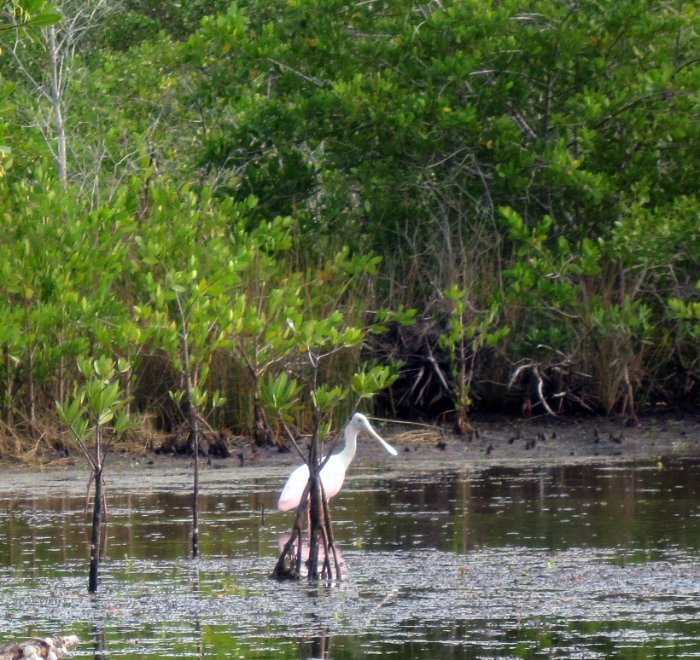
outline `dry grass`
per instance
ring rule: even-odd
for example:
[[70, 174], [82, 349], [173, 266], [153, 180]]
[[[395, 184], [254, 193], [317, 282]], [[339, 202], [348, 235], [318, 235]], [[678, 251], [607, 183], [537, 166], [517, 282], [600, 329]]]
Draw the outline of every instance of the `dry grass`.
[[372, 421], [381, 421], [389, 423], [382, 433], [388, 440], [395, 443], [410, 444], [435, 444], [440, 441], [443, 441], [445, 436], [445, 430], [437, 425], [417, 422], [409, 422], [405, 421], [399, 422], [395, 420], [381, 419], [372, 417]]
[[0, 422], [0, 455], [7, 459], [30, 465], [39, 465], [66, 455], [68, 436], [61, 429], [57, 418], [39, 417], [32, 427], [27, 423], [21, 423], [11, 427], [7, 426], [4, 422]]
[[[8, 460], [28, 465], [42, 465], [50, 462], [54, 463], [78, 454], [79, 449], [56, 416], [50, 413], [44, 413], [35, 423], [32, 431], [27, 423], [10, 428], [0, 419], [0, 456]], [[156, 428], [153, 415], [135, 415], [132, 425], [112, 446], [112, 450], [131, 454], [144, 455], [161, 445], [166, 434]]]
[[128, 430], [118, 439], [113, 448], [124, 452], [133, 454], [144, 455], [161, 446], [168, 434], [163, 431], [158, 429], [155, 422], [155, 415], [146, 413], [133, 415], [131, 424]]

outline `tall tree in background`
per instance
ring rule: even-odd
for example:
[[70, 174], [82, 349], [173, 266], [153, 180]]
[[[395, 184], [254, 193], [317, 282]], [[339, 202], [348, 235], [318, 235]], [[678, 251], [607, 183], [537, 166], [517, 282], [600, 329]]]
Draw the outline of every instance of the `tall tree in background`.
[[25, 80], [36, 105], [30, 110], [35, 126], [39, 129], [56, 165], [57, 179], [66, 181], [69, 174], [68, 156], [69, 140], [67, 121], [69, 86], [78, 82], [79, 77], [85, 73], [77, 64], [77, 57], [81, 44], [90, 31], [96, 28], [111, 6], [108, 0], [90, 0], [83, 2], [76, 0], [62, 0], [54, 5], [60, 14], [60, 21], [48, 25], [41, 32], [41, 39], [26, 42], [16, 32], [13, 39], [4, 39], [3, 44], [7, 52], [11, 54], [18, 71]]

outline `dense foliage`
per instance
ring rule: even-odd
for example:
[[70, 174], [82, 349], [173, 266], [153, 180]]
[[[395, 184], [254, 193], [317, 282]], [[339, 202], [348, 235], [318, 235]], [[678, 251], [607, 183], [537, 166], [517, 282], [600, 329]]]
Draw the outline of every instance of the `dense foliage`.
[[[33, 29], [14, 20], [0, 33], [2, 85], [2, 307], [0, 385], [6, 438], [35, 433], [79, 376], [75, 361], [104, 354], [130, 362], [122, 384], [135, 412], [174, 427], [187, 404], [198, 405], [211, 424], [258, 434], [269, 432], [264, 389], [282, 374], [349, 383], [361, 360], [399, 358], [405, 367], [385, 403], [395, 414], [453, 412], [462, 429], [472, 408], [520, 403], [525, 411], [555, 412], [563, 407], [620, 413], [631, 420], [648, 405], [697, 401], [700, 329], [700, 207], [696, 191], [700, 159], [700, 15], [691, 3], [635, 0], [431, 1], [312, 2], [308, 0], [204, 1], [176, 4], [137, 0], [59, 0], [60, 22], [51, 24], [52, 8], [36, 1], [17, 4], [40, 17]], [[320, 372], [300, 359], [300, 331], [332, 357]], [[183, 332], [189, 337], [194, 401], [183, 401]], [[408, 310], [416, 310], [416, 325], [401, 326]]]

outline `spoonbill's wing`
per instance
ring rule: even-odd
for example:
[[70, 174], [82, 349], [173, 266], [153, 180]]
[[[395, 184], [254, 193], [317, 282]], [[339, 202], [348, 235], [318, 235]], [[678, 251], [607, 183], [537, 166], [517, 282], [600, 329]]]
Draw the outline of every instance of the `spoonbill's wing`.
[[346, 471], [346, 467], [340, 459], [338, 453], [330, 457], [321, 472], [321, 480], [327, 500], [336, 495], [341, 490], [344, 480]]
[[309, 476], [308, 466], [303, 464], [296, 468], [289, 477], [283, 489], [278, 502], [278, 509], [281, 511], [287, 511], [297, 507], [300, 503], [301, 497], [308, 482]]

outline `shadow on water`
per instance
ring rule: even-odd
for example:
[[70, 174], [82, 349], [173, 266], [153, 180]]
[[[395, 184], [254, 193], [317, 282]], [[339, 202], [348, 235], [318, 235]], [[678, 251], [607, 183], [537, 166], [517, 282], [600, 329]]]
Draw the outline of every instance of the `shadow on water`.
[[95, 660], [105, 660], [108, 656], [105, 632], [104, 629], [93, 624], [90, 627], [90, 635], [89, 639], [91, 640], [93, 647], [93, 656]]
[[76, 633], [84, 640], [75, 657], [126, 657], [355, 658], [373, 654], [394, 658], [561, 657], [655, 658], [700, 655], [700, 461], [677, 460], [656, 464], [439, 471], [399, 474], [388, 480], [377, 470], [358, 471], [349, 477], [344, 491], [333, 500], [335, 533], [349, 568], [349, 579], [339, 584], [276, 583], [268, 578], [276, 557], [278, 535], [288, 530], [290, 516], [272, 512], [280, 474], [241, 478], [231, 487], [224, 468], [201, 499], [201, 559], [189, 560], [189, 496], [180, 482], [149, 489], [150, 475], [111, 484], [107, 551], [98, 595], [87, 596], [87, 533], [82, 498], [75, 493], [12, 488], [0, 492], [0, 619], [3, 638]]

